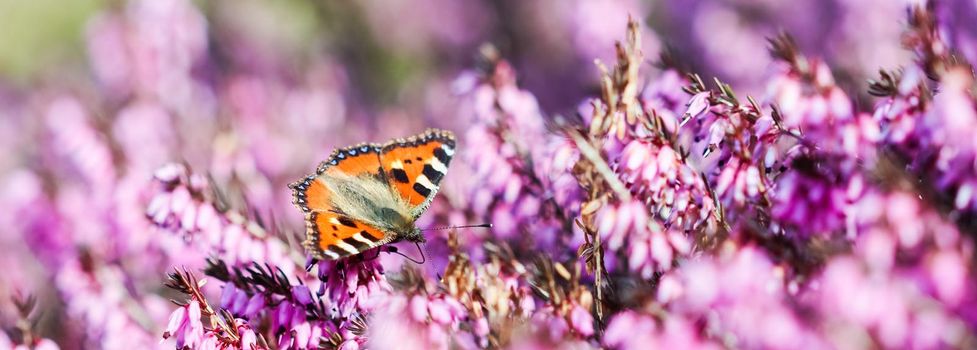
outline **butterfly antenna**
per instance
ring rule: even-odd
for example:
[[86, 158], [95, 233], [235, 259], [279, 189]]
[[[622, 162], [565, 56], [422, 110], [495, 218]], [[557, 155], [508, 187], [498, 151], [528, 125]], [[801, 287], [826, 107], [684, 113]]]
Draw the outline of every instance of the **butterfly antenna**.
[[492, 228], [493, 226], [492, 224], [488, 223], [483, 223], [485, 224], [470, 225], [452, 226], [448, 226], [433, 228], [424, 229], [421, 231], [427, 231], [444, 230], [448, 229], [467, 228]]
[[415, 242], [415, 245], [418, 250], [420, 254], [422, 259], [420, 263], [420, 264], [424, 264], [422, 263], [426, 262], [426, 257], [421, 247], [419, 242]]
[[399, 255], [408, 260], [414, 263], [419, 265], [424, 263], [426, 260], [426, 258], [423, 253], [419, 245], [419, 243], [415, 243], [417, 246], [419, 251], [421, 252], [422, 260], [417, 260], [406, 255], [400, 252], [399, 251], [396, 247], [391, 246], [387, 251], [387, 252]]

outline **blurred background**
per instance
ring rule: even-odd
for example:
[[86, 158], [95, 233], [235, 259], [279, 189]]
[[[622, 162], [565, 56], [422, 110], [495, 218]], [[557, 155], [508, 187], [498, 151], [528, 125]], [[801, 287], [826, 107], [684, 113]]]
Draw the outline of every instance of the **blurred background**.
[[[0, 0], [0, 229], [1, 301], [36, 291], [44, 306], [40, 322], [46, 335], [65, 345], [112, 327], [111, 307], [92, 309], [85, 304], [128, 305], [130, 296], [144, 297], [130, 322], [144, 327], [138, 334], [156, 342], [170, 308], [160, 282], [170, 266], [198, 265], [202, 253], [162, 254], [180, 247], [179, 238], [137, 234], [150, 230], [144, 214], [147, 187], [156, 168], [171, 160], [206, 170], [216, 183], [227, 184], [229, 201], [258, 212], [277, 213], [287, 227], [302, 228], [284, 185], [311, 170], [338, 145], [413, 134], [431, 126], [463, 131], [470, 120], [457, 116], [462, 107], [454, 96], [468, 87], [480, 45], [491, 43], [515, 66], [520, 86], [534, 94], [544, 115], [572, 114], [584, 97], [596, 94], [598, 73], [594, 61], [614, 62], [614, 42], [623, 38], [629, 14], [642, 23], [642, 45], [650, 70], [666, 50], [672, 64], [707, 77], [718, 76], [741, 92], [762, 97], [770, 66], [766, 38], [784, 31], [793, 35], [803, 53], [827, 61], [839, 83], [866, 112], [873, 107], [865, 82], [880, 70], [909, 64], [913, 55], [899, 45], [908, 0], [743, 0], [607, 1], [603, 0], [479, 1], [427, 0], [350, 1], [166, 0], [122, 1]], [[948, 1], [944, 9], [949, 24], [959, 26], [961, 38], [949, 38], [974, 62], [977, 31], [973, 1]], [[94, 263], [118, 267], [93, 279], [96, 286], [79, 283]], [[0, 307], [3, 325], [10, 325], [18, 312], [5, 302]], [[68, 320], [84, 320], [71, 329], [58, 327]]]
[[[860, 86], [880, 68], [891, 69], [906, 63], [910, 56], [898, 45], [907, 1], [774, 1], [770, 0], [690, 1], [505, 1], [474, 1], [461, 4], [447, 0], [335, 2], [331, 1], [192, 1], [185, 13], [144, 20], [173, 21], [159, 24], [158, 40], [165, 30], [181, 32], [182, 47], [189, 73], [214, 87], [213, 77], [223, 72], [276, 76], [289, 80], [308, 79], [313, 67], [329, 67], [343, 75], [343, 96], [355, 104], [350, 114], [378, 115], [393, 109], [416, 116], [437, 115], [437, 97], [459, 71], [472, 66], [475, 49], [482, 43], [494, 43], [516, 66], [524, 86], [538, 95], [544, 111], [563, 112], [595, 89], [596, 74], [578, 74], [582, 70], [593, 70], [595, 57], [606, 62], [613, 58], [613, 42], [621, 37], [628, 14], [645, 23], [644, 48], [648, 59], [656, 59], [663, 47], [672, 47], [677, 64], [694, 71], [718, 77], [755, 92], [766, 71], [765, 38], [782, 31], [792, 33], [805, 53], [826, 59], [845, 85]], [[111, 35], [126, 35], [126, 29], [110, 23], [111, 13], [132, 11], [125, 1], [1, 0], [0, 71], [4, 88], [16, 91], [35, 86], [100, 84], [115, 91], [118, 98], [125, 96], [124, 73], [140, 53], [112, 45]]]

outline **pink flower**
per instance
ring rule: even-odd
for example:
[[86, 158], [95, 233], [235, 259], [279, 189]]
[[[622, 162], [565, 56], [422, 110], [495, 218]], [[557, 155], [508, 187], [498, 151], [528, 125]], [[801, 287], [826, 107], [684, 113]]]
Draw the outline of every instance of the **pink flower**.
[[201, 312], [200, 303], [195, 300], [191, 300], [188, 304], [176, 309], [171, 315], [167, 326], [163, 334], [164, 339], [175, 337], [177, 349], [186, 346], [193, 348], [200, 346], [204, 338], [204, 330], [201, 318]]

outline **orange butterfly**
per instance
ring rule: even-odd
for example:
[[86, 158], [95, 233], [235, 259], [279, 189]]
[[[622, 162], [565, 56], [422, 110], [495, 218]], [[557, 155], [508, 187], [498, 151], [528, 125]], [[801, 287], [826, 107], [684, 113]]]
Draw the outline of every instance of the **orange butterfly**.
[[363, 144], [336, 150], [328, 159], [320, 164], [315, 173], [288, 185], [293, 191], [293, 203], [305, 213], [307, 236], [304, 245], [316, 259], [332, 260], [357, 254], [374, 247], [403, 240], [420, 243], [426, 240], [415, 224], [416, 219], [429, 207], [439, 188], [455, 150], [455, 136], [449, 131], [430, 129], [424, 133], [404, 139], [395, 139], [383, 145]]

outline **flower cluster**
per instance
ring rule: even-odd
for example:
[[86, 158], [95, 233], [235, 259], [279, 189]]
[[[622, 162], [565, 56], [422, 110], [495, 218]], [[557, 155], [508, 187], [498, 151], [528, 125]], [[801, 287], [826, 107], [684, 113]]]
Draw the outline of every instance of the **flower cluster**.
[[873, 83], [872, 92], [884, 97], [877, 107], [874, 117], [882, 127], [882, 141], [892, 149], [892, 156], [898, 163], [904, 163], [912, 174], [926, 180], [934, 200], [945, 202], [954, 209], [973, 215], [977, 206], [977, 198], [974, 191], [977, 181], [974, 177], [977, 148], [971, 135], [977, 127], [975, 109], [977, 105], [973, 68], [952, 54], [943, 40], [932, 13], [919, 9], [910, 13], [910, 29], [906, 39], [919, 56], [916, 65], [899, 72], [882, 72], [881, 78]]
[[249, 220], [242, 214], [226, 210], [227, 205], [219, 202], [218, 194], [209, 184], [208, 180], [200, 174], [191, 174], [185, 166], [173, 163], [164, 165], [155, 172], [154, 179], [160, 190], [147, 202], [146, 217], [165, 232], [173, 233], [201, 251], [217, 255], [222, 260], [236, 266], [245, 266], [253, 263], [264, 264], [271, 264], [291, 275], [294, 271], [296, 265], [285, 242], [278, 237], [267, 231], [257, 221]]
[[15, 307], [17, 316], [16, 325], [16, 333], [14, 339], [9, 338], [6, 333], [0, 333], [0, 347], [5, 349], [22, 350], [34, 349], [39, 350], [57, 350], [61, 348], [54, 341], [42, 337], [35, 333], [34, 326], [38, 317], [33, 315], [37, 300], [35, 296], [31, 296], [26, 298], [15, 298], [13, 303]]
[[556, 248], [569, 246], [573, 237], [565, 233], [567, 218], [575, 211], [579, 201], [579, 187], [569, 173], [577, 156], [574, 149], [563, 138], [546, 132], [545, 120], [533, 95], [517, 86], [514, 68], [498, 56], [498, 52], [490, 47], [482, 47], [482, 53], [486, 66], [482, 68], [482, 74], [473, 73], [474, 84], [461, 92], [471, 113], [472, 125], [464, 134], [462, 147], [467, 148], [463, 161], [471, 167], [475, 180], [467, 184], [469, 209], [475, 216], [494, 225], [492, 234], [495, 238], [520, 243], [515, 246]]

